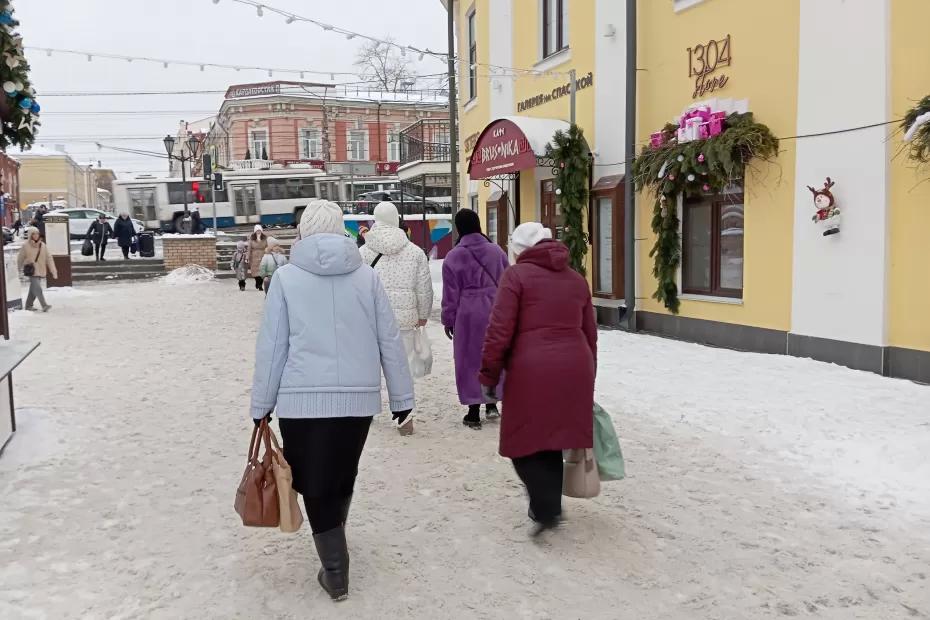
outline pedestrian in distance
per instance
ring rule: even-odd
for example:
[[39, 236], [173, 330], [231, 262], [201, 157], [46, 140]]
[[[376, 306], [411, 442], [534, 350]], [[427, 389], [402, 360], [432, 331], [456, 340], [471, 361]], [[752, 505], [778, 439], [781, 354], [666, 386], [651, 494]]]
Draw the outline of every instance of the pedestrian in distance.
[[135, 233], [135, 227], [128, 213], [123, 212], [118, 217], [113, 228], [114, 235], [121, 250], [125, 260], [129, 259], [130, 250]]
[[189, 208], [191, 220], [191, 234], [202, 234], [206, 231], [198, 208], [195, 204]]
[[23, 227], [22, 218], [21, 216], [16, 219], [13, 225], [12, 229], [14, 234], [14, 236], [18, 237], [22, 231]]
[[260, 265], [260, 274], [263, 279], [263, 285], [266, 296], [269, 288], [271, 279], [275, 271], [280, 267], [288, 263], [284, 249], [278, 240], [272, 237], [268, 237], [266, 250]]
[[250, 277], [254, 278], [256, 290], [263, 290], [263, 279], [260, 273], [261, 262], [267, 247], [267, 238], [260, 224], [256, 224], [248, 240], [249, 252], [249, 261], [248, 259]]
[[26, 239], [19, 251], [17, 258], [18, 268], [29, 281], [29, 288], [26, 301], [25, 309], [29, 311], [35, 311], [34, 302], [38, 299], [43, 311], [48, 312], [52, 307], [46, 302], [42, 288], [42, 281], [50, 273], [54, 279], [58, 277], [57, 270], [52, 257], [37, 228], [29, 227], [25, 229]]
[[569, 267], [569, 250], [563, 243], [551, 240], [551, 231], [538, 223], [531, 222], [519, 225], [513, 232], [512, 245], [518, 260], [503, 275], [485, 339], [480, 380], [489, 399], [506, 371], [503, 395], [504, 414], [501, 421], [500, 454], [511, 460], [529, 495], [529, 516], [535, 522], [534, 535], [557, 526], [560, 521], [563, 478], [563, 450], [593, 446], [593, 413], [597, 331], [591, 295], [586, 280]]
[[459, 237], [455, 247], [447, 255], [443, 265], [442, 321], [446, 335], [453, 343], [456, 384], [460, 402], [469, 409], [462, 423], [472, 428], [481, 429], [480, 407], [486, 405], [486, 416], [490, 419], [498, 417], [499, 388], [493, 398], [486, 398], [478, 379], [481, 363], [482, 348], [499, 282], [508, 264], [507, 256], [502, 249], [483, 234], [478, 214], [468, 208], [456, 212], [454, 221]]
[[[398, 327], [409, 359], [415, 352], [416, 328], [425, 326], [432, 310], [433, 298], [432, 281], [427, 257], [421, 249], [410, 241], [399, 225], [401, 220], [396, 207], [392, 202], [381, 202], [374, 209], [375, 224], [367, 234], [365, 244], [360, 250], [363, 262], [374, 268], [380, 278], [390, 300]], [[407, 435], [413, 427], [409, 427], [398, 430]]]
[[236, 248], [231, 261], [231, 265], [238, 283], [240, 291], [245, 291], [246, 287], [246, 280], [248, 271], [249, 249], [247, 241], [241, 240], [236, 243]]
[[113, 228], [108, 221], [104, 214], [100, 214], [97, 220], [91, 224], [85, 237], [93, 242], [95, 251], [95, 256], [97, 261], [106, 261], [104, 256], [108, 240], [114, 236]]
[[317, 580], [334, 601], [349, 596], [349, 560], [345, 529], [360, 460], [373, 417], [381, 410], [381, 375], [383, 370], [394, 420], [404, 420], [414, 407], [414, 389], [405, 353], [388, 296], [373, 269], [364, 264], [354, 241], [345, 235], [342, 210], [334, 203], [319, 199], [308, 204], [300, 220], [301, 241], [293, 246], [290, 263], [277, 269], [270, 286], [256, 346], [256, 363], [251, 396], [251, 414], [256, 424], [274, 411], [279, 420], [284, 455], [293, 472], [293, 487], [303, 498], [321, 566]]
[[46, 230], [45, 216], [49, 210], [47, 206], [43, 204], [37, 208], [33, 221], [33, 225], [38, 229], [40, 236], [43, 241], [45, 240]]

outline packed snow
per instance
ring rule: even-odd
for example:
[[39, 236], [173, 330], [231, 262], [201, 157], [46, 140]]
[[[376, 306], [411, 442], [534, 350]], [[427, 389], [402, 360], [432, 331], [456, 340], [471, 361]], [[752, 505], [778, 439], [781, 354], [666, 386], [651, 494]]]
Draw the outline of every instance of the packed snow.
[[170, 285], [195, 284], [212, 281], [215, 277], [214, 271], [198, 265], [190, 264], [173, 270], [163, 277], [163, 282]]
[[435, 358], [432, 376], [419, 382], [416, 435], [402, 439], [384, 415], [375, 421], [363, 460], [347, 533], [352, 557], [350, 599], [336, 607], [316, 584], [317, 560], [307, 528], [296, 535], [241, 527], [232, 507], [251, 429], [247, 414], [255, 335], [265, 296], [228, 280], [181, 287], [155, 282], [93, 286], [87, 295], [50, 291], [50, 314], [13, 313], [14, 338], [39, 339], [43, 345], [15, 372], [19, 430], [0, 460], [0, 619], [411, 618], [755, 619], [797, 616], [834, 619], [926, 618], [930, 613], [930, 417], [930, 388], [802, 359], [732, 352], [643, 335], [602, 332], [597, 397], [614, 419], [627, 461], [627, 480], [604, 484], [600, 498], [565, 501], [567, 522], [535, 544], [529, 539], [524, 492], [508, 461], [496, 456], [497, 424], [477, 432], [463, 429], [452, 377], [451, 348], [435, 321], [430, 328]]

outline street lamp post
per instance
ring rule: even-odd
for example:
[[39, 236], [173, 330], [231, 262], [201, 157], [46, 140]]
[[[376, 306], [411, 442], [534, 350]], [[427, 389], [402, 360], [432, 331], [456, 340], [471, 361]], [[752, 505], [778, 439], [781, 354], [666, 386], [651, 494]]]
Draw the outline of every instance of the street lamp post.
[[182, 182], [184, 201], [184, 222], [190, 221], [191, 218], [189, 208], [186, 170], [185, 163], [189, 162], [193, 162], [196, 156], [197, 148], [200, 142], [196, 136], [192, 135], [188, 138], [187, 143], [189, 155], [185, 157], [183, 146], [179, 155], [174, 155], [174, 148], [177, 140], [169, 134], [163, 140], [169, 161], [173, 159], [179, 161], [181, 165], [182, 175]]

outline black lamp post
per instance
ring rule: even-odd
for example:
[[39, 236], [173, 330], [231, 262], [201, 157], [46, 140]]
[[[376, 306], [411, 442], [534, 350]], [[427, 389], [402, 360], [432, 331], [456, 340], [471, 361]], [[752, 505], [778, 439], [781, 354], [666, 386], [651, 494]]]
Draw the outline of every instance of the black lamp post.
[[188, 203], [188, 193], [185, 163], [191, 162], [195, 159], [198, 146], [200, 142], [196, 136], [192, 135], [187, 140], [189, 155], [185, 157], [183, 146], [182, 146], [180, 155], [174, 155], [174, 149], [177, 139], [169, 134], [163, 140], [166, 151], [168, 155], [169, 161], [173, 159], [180, 162], [182, 171], [182, 181], [184, 200], [184, 221], [190, 221], [190, 213]]

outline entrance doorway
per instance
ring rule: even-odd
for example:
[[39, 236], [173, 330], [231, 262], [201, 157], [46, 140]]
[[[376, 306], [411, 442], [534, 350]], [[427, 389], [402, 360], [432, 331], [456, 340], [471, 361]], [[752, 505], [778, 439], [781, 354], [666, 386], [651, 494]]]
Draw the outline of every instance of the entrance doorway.
[[487, 233], [491, 241], [497, 244], [506, 252], [508, 251], [509, 229], [509, 194], [505, 191], [498, 190], [493, 192], [486, 203], [486, 210]]
[[599, 179], [592, 189], [593, 211], [593, 291], [596, 297], [611, 299], [622, 299], [624, 295], [624, 257], [625, 235], [624, 188], [622, 175], [611, 175]]
[[544, 227], [549, 228], [552, 233], [554, 239], [562, 239], [564, 231], [564, 218], [559, 199], [555, 192], [554, 180], [550, 179], [541, 182], [541, 222]]

